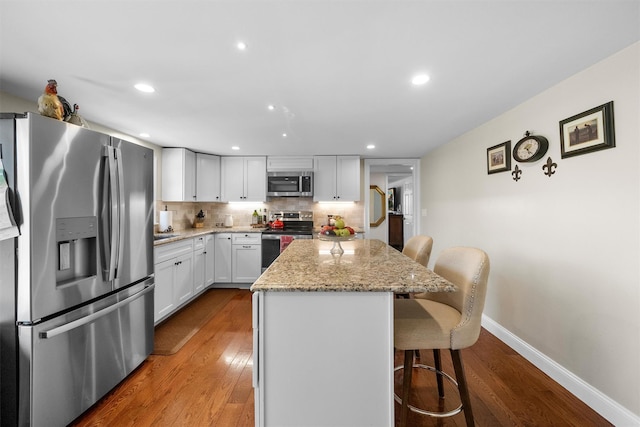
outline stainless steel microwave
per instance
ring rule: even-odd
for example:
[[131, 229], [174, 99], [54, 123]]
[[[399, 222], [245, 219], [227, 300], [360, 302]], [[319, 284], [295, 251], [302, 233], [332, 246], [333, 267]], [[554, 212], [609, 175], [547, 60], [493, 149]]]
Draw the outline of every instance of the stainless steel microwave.
[[267, 172], [267, 196], [284, 197], [309, 197], [313, 196], [313, 172], [309, 171], [304, 171], [300, 172]]

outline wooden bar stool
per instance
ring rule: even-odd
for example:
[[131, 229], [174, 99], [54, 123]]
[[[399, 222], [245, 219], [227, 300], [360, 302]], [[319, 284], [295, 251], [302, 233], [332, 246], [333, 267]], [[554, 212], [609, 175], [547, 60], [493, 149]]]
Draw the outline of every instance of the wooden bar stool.
[[[402, 398], [396, 396], [396, 400], [401, 403], [400, 426], [405, 427], [409, 410], [426, 415], [435, 416], [452, 416], [464, 410], [467, 426], [473, 426], [474, 422], [460, 350], [471, 346], [477, 341], [481, 328], [481, 318], [484, 306], [490, 264], [487, 254], [480, 249], [465, 247], [453, 247], [442, 252], [436, 261], [434, 271], [457, 286], [459, 291], [450, 293], [441, 292], [416, 294], [412, 299], [394, 299], [394, 345], [396, 349], [404, 351], [404, 365], [395, 369], [404, 369], [403, 377]], [[408, 401], [411, 384], [412, 370], [414, 366], [428, 368], [437, 374], [439, 396], [444, 398], [443, 377], [457, 385], [460, 394], [461, 406], [447, 413], [433, 412], [411, 406]], [[413, 352], [422, 349], [434, 350], [435, 368], [413, 364]], [[442, 371], [440, 359], [440, 349], [450, 349], [457, 381]]]

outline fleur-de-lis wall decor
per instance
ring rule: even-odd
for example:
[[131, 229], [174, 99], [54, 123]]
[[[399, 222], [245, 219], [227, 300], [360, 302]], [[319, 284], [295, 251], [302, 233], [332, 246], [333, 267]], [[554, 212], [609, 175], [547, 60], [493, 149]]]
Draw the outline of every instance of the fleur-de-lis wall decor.
[[520, 179], [522, 174], [522, 170], [520, 170], [518, 166], [517, 164], [513, 172], [511, 173], [513, 177], [514, 181], [516, 181], [516, 182]]
[[546, 164], [542, 166], [542, 169], [545, 170], [544, 174], [548, 176], [550, 178], [552, 174], [555, 174], [555, 170], [557, 167], [557, 163], [553, 162], [551, 158], [552, 157], [548, 157]]

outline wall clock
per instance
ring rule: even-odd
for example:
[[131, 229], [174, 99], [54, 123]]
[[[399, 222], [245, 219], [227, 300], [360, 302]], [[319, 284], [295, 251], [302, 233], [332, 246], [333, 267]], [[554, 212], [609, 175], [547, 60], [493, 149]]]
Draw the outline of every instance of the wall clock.
[[521, 162], [533, 162], [543, 157], [548, 149], [548, 141], [545, 137], [532, 135], [527, 131], [525, 134], [524, 138], [520, 139], [515, 145], [513, 151], [513, 156], [516, 161]]

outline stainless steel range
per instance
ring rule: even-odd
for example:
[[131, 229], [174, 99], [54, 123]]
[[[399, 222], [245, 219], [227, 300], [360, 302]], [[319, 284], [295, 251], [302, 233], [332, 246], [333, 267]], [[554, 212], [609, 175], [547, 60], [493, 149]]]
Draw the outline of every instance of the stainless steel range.
[[272, 227], [262, 232], [262, 271], [266, 270], [269, 266], [290, 243], [295, 239], [313, 239], [313, 211], [273, 211], [269, 213], [270, 224], [279, 219], [283, 224], [282, 228]]

